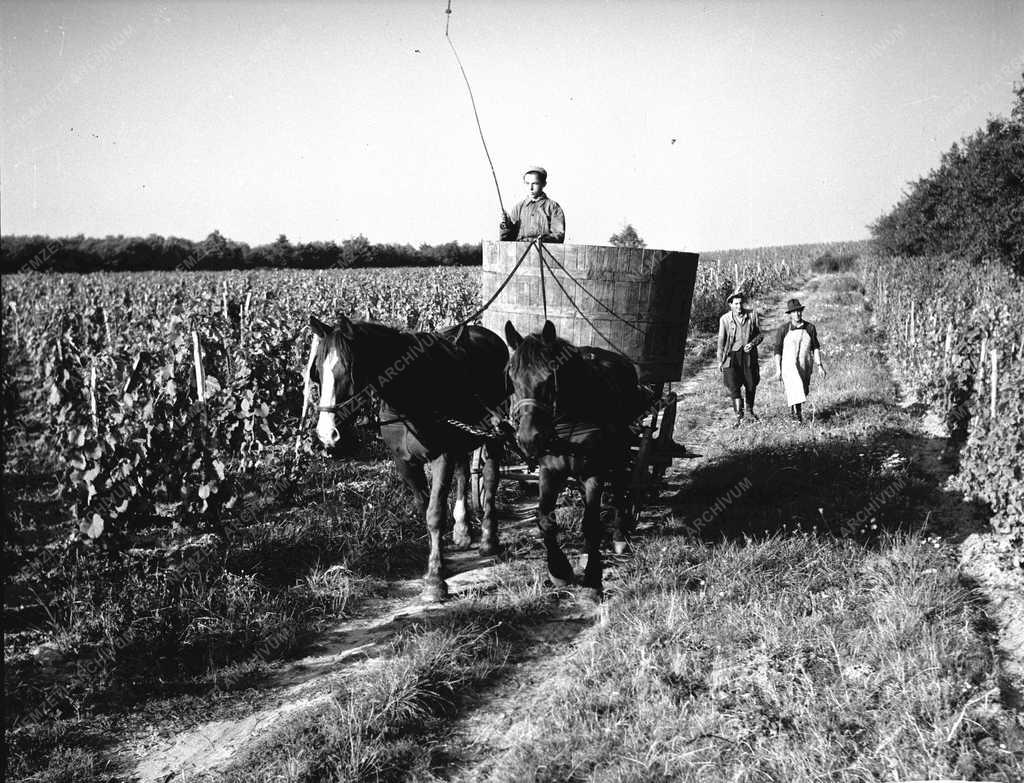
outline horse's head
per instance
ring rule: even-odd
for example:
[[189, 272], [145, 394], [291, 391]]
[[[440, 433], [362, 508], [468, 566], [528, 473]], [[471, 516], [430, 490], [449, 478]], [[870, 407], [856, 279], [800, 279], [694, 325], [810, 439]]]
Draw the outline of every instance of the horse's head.
[[517, 441], [525, 453], [538, 458], [555, 438], [555, 422], [558, 416], [560, 392], [559, 373], [565, 373], [568, 364], [581, 358], [578, 349], [567, 341], [557, 337], [554, 325], [548, 320], [540, 333], [521, 336], [509, 320], [505, 326], [506, 339], [512, 352], [507, 367], [507, 372], [513, 391], [511, 413], [513, 420], [517, 422]]
[[355, 324], [343, 316], [334, 328], [311, 315], [310, 326], [316, 338], [307, 369], [307, 382], [320, 383], [318, 407], [317, 434], [323, 445], [329, 449], [335, 450], [340, 446], [341, 434], [338, 424], [350, 418], [360, 410], [367, 401], [364, 396], [369, 390], [366, 376], [356, 359], [355, 342], [356, 337]]

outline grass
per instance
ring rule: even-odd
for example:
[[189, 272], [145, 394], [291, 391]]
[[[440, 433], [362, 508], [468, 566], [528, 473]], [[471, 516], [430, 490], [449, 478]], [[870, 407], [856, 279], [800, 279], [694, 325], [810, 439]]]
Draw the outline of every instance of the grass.
[[[457, 602], [397, 640], [390, 655], [356, 670], [331, 703], [295, 718], [248, 749], [219, 780], [428, 780], [450, 777], [504, 780], [882, 780], [949, 777], [1019, 781], [1023, 742], [997, 698], [988, 624], [974, 594], [959, 581], [953, 558], [957, 529], [933, 511], [949, 501], [915, 458], [929, 447], [899, 405], [856, 281], [842, 273], [813, 281], [801, 295], [819, 332], [830, 377], [813, 379], [806, 427], [789, 423], [779, 388], [764, 380], [759, 394], [762, 422], [728, 430], [728, 404], [717, 374], [704, 379], [680, 416], [721, 412], [723, 422], [697, 450], [709, 456], [662, 509], [661, 524], [608, 584], [610, 621], [565, 661], [541, 692], [523, 693], [532, 722], [529, 735], [497, 742], [504, 752], [471, 758], [450, 747], [450, 722], [531, 656], [530, 626], [559, 610], [557, 594], [545, 593], [521, 563], [503, 567], [506, 577], [488, 594]], [[55, 568], [19, 571], [14, 587], [46, 584], [47, 623], [8, 644], [7, 696], [15, 714], [37, 704], [62, 681], [23, 650], [47, 639], [63, 654], [104, 664], [96, 676], [75, 675], [50, 716], [8, 732], [8, 779], [96, 780], [112, 774], [108, 751], [140, 712], [198, 724], [259, 679], [273, 660], [299, 651], [324, 620], [355, 611], [385, 576], [417, 574], [423, 563], [422, 524], [395, 478], [377, 464], [354, 461], [311, 472], [298, 490], [295, 510], [266, 506], [229, 551], [181, 581], [168, 574], [202, 555], [185, 552], [60, 559]], [[577, 531], [577, 506], [559, 509], [568, 539]], [[138, 641], [118, 647], [124, 628], [136, 628]], [[971, 508], [952, 504], [952, 515], [970, 516]]]
[[[115, 726], [139, 710], [158, 709], [163, 700], [179, 701], [182, 716], [192, 711], [194, 701], [241, 691], [259, 682], [275, 661], [295, 656], [326, 624], [351, 615], [365, 598], [378, 594], [381, 578], [418, 571], [425, 560], [423, 525], [405, 488], [385, 463], [326, 462], [312, 470], [298, 492], [296, 508], [261, 507], [255, 523], [234, 533], [226, 548], [211, 537], [195, 538], [176, 548], [103, 553], [56, 548], [49, 557], [24, 558], [7, 585], [27, 597], [29, 611], [7, 616], [5, 640], [5, 688], [9, 733], [9, 779], [48, 768], [40, 780], [63, 779], [59, 770], [82, 767], [90, 780], [110, 740], [91, 731], [92, 725]], [[41, 643], [50, 662], [40, 655]]]
[[499, 756], [474, 768], [475, 779], [555, 781], [612, 780], [901, 780], [958, 777], [1011, 780], [1015, 756], [1001, 746], [1012, 722], [999, 705], [991, 651], [977, 630], [984, 617], [943, 556], [918, 536], [892, 538], [871, 555], [854, 543], [807, 533], [710, 546], [676, 540], [644, 548], [625, 574], [611, 620], [571, 662], [571, 667], [534, 707], [531, 730]]
[[431, 778], [438, 761], [428, 741], [444, 733], [446, 721], [456, 715], [468, 690], [481, 688], [505, 667], [514, 648], [524, 639], [525, 630], [555, 610], [558, 599], [539, 590], [539, 582], [521, 576], [512, 578], [493, 593], [468, 600], [438, 620], [426, 621], [394, 641], [392, 654], [337, 691], [329, 704], [317, 706], [253, 745], [226, 770], [208, 779], [228, 782], [345, 780], [350, 781], [390, 781]]
[[917, 458], [931, 446], [898, 404], [878, 338], [869, 327], [856, 281], [844, 274], [817, 279], [800, 294], [819, 330], [830, 377], [812, 382], [811, 425], [789, 423], [779, 388], [761, 386], [761, 422], [732, 430], [718, 374], [709, 374], [685, 405], [689, 410], [720, 411], [722, 422], [697, 449], [710, 457], [682, 486], [660, 524], [619, 577], [607, 627], [596, 629], [590, 643], [570, 657], [565, 671], [531, 704], [529, 733], [498, 738], [494, 756], [463, 759], [458, 779], [561, 781], [743, 780], [834, 781], [935, 779], [1022, 780], [1024, 736], [1000, 701], [990, 625], [979, 598], [959, 579], [955, 543], [967, 532], [957, 525], [974, 510], [949, 499]]

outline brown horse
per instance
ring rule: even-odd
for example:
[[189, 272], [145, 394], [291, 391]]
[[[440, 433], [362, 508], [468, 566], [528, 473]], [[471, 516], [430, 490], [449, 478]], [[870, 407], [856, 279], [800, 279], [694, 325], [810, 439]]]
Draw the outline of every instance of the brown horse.
[[629, 522], [626, 512], [627, 465], [632, 435], [629, 426], [647, 403], [634, 366], [628, 359], [606, 350], [592, 347], [578, 348], [557, 336], [553, 324], [548, 320], [540, 333], [522, 337], [509, 320], [505, 327], [506, 339], [513, 352], [508, 364], [508, 374], [514, 389], [511, 412], [517, 423], [516, 440], [525, 453], [538, 462], [540, 495], [538, 522], [544, 541], [550, 578], [559, 587], [576, 581], [573, 571], [558, 542], [554, 510], [557, 497], [569, 477], [574, 475], [582, 485], [586, 504], [582, 524], [588, 558], [582, 582], [598, 599], [602, 591], [602, 575], [600, 501], [605, 482], [609, 482], [614, 495], [616, 523], [613, 535], [617, 544], [624, 545]]
[[[341, 435], [336, 418], [364, 405], [372, 389], [382, 400], [380, 434], [392, 453], [400, 475], [413, 492], [425, 514], [430, 546], [423, 598], [438, 602], [447, 596], [442, 537], [447, 516], [447, 504], [454, 474], [457, 482], [454, 540], [457, 547], [470, 545], [465, 501], [469, 475], [469, 453], [483, 443], [486, 455], [481, 486], [481, 555], [498, 552], [498, 535], [495, 508], [499, 464], [503, 451], [501, 436], [488, 434], [492, 418], [508, 396], [505, 371], [509, 352], [499, 336], [480, 326], [467, 326], [436, 333], [406, 333], [381, 324], [352, 321], [343, 317], [332, 327], [311, 316], [310, 325], [320, 341], [310, 371], [321, 379], [317, 436], [328, 450], [338, 448]], [[422, 466], [430, 464], [432, 479], [429, 490]]]

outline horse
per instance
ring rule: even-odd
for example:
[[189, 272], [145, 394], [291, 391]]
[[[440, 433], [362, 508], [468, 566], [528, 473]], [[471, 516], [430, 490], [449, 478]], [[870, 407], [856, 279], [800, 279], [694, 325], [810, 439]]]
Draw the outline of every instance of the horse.
[[[478, 548], [480, 555], [492, 555], [500, 551], [495, 506], [499, 467], [503, 452], [503, 436], [490, 429], [508, 395], [505, 371], [509, 353], [500, 336], [478, 325], [460, 326], [438, 333], [400, 331], [382, 324], [350, 320], [343, 316], [333, 328], [311, 315], [310, 327], [319, 340], [309, 371], [321, 378], [317, 428], [318, 439], [330, 451], [338, 448], [341, 437], [337, 417], [363, 406], [374, 391], [381, 401], [380, 435], [392, 454], [400, 476], [412, 492], [425, 516], [430, 548], [422, 598], [430, 602], [442, 601], [448, 596], [442, 537], [447, 519], [447, 504], [454, 474], [458, 492], [454, 512], [454, 543], [461, 548], [470, 546], [465, 498], [469, 482], [469, 453], [483, 444], [485, 456], [480, 495], [482, 533]], [[423, 468], [429, 462], [432, 479], [429, 490]]]
[[618, 354], [596, 347], [579, 348], [558, 337], [553, 323], [546, 321], [540, 333], [522, 337], [509, 320], [505, 326], [506, 340], [512, 352], [506, 369], [513, 391], [511, 412], [519, 447], [539, 465], [539, 505], [538, 524], [543, 537], [550, 580], [559, 587], [575, 583], [577, 579], [558, 541], [558, 529], [554, 514], [555, 502], [570, 475], [581, 483], [586, 504], [582, 526], [588, 558], [581, 585], [598, 601], [602, 595], [601, 516], [601, 497], [606, 480], [612, 489], [616, 519], [613, 537], [617, 551], [624, 551], [629, 522], [626, 512], [627, 467], [632, 437], [630, 425], [648, 403], [632, 362]]

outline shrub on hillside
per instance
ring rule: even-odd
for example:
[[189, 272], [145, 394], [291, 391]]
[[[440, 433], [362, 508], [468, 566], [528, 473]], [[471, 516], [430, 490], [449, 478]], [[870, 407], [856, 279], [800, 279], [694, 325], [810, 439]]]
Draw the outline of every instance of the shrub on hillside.
[[845, 272], [849, 272], [854, 270], [858, 256], [856, 255], [835, 255], [827, 252], [813, 261], [811, 265], [812, 272], [819, 274]]
[[948, 253], [976, 264], [986, 259], [1002, 261], [1024, 275], [1024, 85], [1024, 81], [1015, 89], [1016, 99], [1009, 118], [991, 117], [984, 128], [955, 144], [942, 157], [939, 167], [910, 185], [909, 193], [889, 212], [869, 227], [880, 250], [890, 255], [916, 256]]

